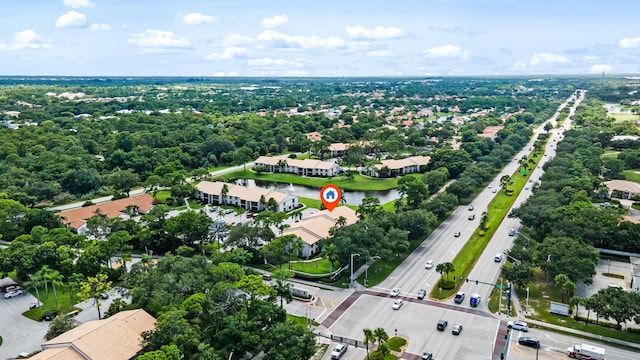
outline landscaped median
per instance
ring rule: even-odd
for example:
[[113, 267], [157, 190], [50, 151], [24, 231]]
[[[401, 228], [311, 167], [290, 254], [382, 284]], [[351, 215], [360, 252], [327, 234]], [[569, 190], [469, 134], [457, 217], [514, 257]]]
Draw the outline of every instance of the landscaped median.
[[[487, 208], [488, 218], [486, 226], [487, 228], [482, 236], [479, 228], [471, 237], [452, 262], [456, 270], [448, 276], [454, 275], [456, 279], [467, 278], [471, 270], [493, 236], [496, 230], [508, 212], [520, 192], [526, 184], [530, 175], [522, 175], [518, 170], [511, 178], [512, 183], [508, 188], [513, 190], [513, 195], [507, 195], [504, 189], [498, 192]], [[450, 289], [441, 289], [435, 286], [430, 295], [431, 298], [440, 300], [448, 298], [452, 296], [458, 291], [463, 282], [456, 281], [454, 287]], [[542, 153], [538, 153], [534, 159], [534, 167], [538, 164], [543, 155]], [[486, 282], [487, 279], [472, 279]]]

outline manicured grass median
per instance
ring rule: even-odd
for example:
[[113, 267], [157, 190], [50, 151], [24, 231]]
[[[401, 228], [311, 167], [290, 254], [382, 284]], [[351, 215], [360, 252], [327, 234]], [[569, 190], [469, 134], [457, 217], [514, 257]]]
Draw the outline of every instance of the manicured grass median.
[[[43, 315], [48, 311], [56, 311], [54, 292], [50, 285], [48, 295], [44, 287], [39, 288], [40, 301], [44, 304], [41, 306], [24, 312], [23, 315], [35, 321], [41, 321]], [[71, 297], [68, 288], [65, 286], [58, 286], [56, 289], [57, 291], [58, 313], [64, 314], [72, 310]], [[37, 293], [32, 289], [28, 291], [35, 297]], [[74, 297], [75, 302], [79, 301], [76, 295]]]
[[[514, 190], [512, 197], [507, 195], [503, 189], [494, 197], [487, 210], [488, 214], [487, 230], [482, 236], [477, 229], [452, 262], [455, 267], [455, 272], [449, 275], [451, 280], [453, 275], [458, 279], [467, 277], [479, 257], [492, 237], [520, 192], [527, 183], [530, 177], [530, 172], [526, 175], [521, 175], [518, 171], [512, 175], [513, 184], [509, 188]], [[434, 299], [445, 299], [451, 297], [458, 291], [461, 286], [461, 282], [457, 280], [455, 288], [449, 290], [445, 289], [441, 290], [435, 286], [430, 295]], [[542, 153], [538, 153], [535, 159], [536, 167], [542, 156]], [[486, 279], [476, 279], [482, 281], [486, 281]]]

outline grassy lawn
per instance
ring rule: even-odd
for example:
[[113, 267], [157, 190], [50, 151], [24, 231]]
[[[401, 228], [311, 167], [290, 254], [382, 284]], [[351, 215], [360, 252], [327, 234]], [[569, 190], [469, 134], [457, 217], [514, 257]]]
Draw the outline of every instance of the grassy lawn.
[[398, 337], [392, 337], [385, 343], [390, 347], [388, 348], [394, 351], [401, 351], [401, 347], [406, 346], [407, 342], [404, 338]]
[[622, 172], [624, 175], [626, 180], [638, 183], [640, 183], [640, 169], [635, 169], [633, 170], [623, 170], [623, 172]]
[[[36, 321], [40, 321], [45, 312], [50, 311], [56, 311], [55, 298], [53, 293], [53, 289], [49, 286], [48, 296], [44, 287], [39, 288], [40, 300], [43, 304], [43, 306], [31, 309], [23, 313], [24, 316]], [[69, 289], [65, 286], [60, 286], [56, 288], [57, 292], [58, 306], [58, 312], [63, 314], [72, 310], [72, 306]], [[28, 291], [35, 296], [37, 296], [35, 290], [31, 289]], [[74, 298], [75, 302], [79, 302], [77, 297], [74, 293]]]
[[[500, 290], [495, 286], [489, 296], [488, 308], [491, 313], [498, 313], [498, 307], [500, 304]], [[502, 296], [501, 309], [501, 313], [503, 314], [507, 313], [506, 295], [506, 291], [503, 289]], [[509, 316], [517, 316], [512, 302], [511, 310], [510, 308]]]
[[[631, 333], [597, 325], [594, 323], [585, 324], [585, 321], [575, 321], [572, 316], [567, 317], [549, 313], [549, 307], [550, 301], [561, 302], [562, 298], [561, 289], [554, 287], [551, 281], [548, 287], [545, 283], [546, 281], [546, 275], [540, 269], [536, 269], [534, 283], [529, 286], [530, 291], [529, 310], [533, 314], [529, 318], [551, 324], [559, 325], [573, 329], [588, 332], [597, 335], [619, 339], [636, 343], [640, 343], [640, 334]], [[516, 289], [523, 309], [526, 301], [526, 289]], [[582, 317], [586, 317], [587, 313], [583, 309], [577, 314]], [[590, 321], [595, 321], [595, 317], [592, 313], [589, 317]]]
[[[512, 196], [506, 195], [505, 190], [500, 190], [489, 205], [488, 210], [488, 220], [487, 224], [488, 230], [482, 235], [476, 231], [454, 259], [455, 272], [449, 275], [455, 275], [457, 279], [462, 278], [466, 278], [498, 227], [507, 214], [509, 209], [522, 189], [528, 183], [529, 175], [524, 176], [517, 172], [512, 177], [513, 184], [509, 187], [515, 191]], [[451, 297], [459, 290], [461, 283], [457, 282], [455, 287], [449, 290], [445, 289], [441, 290], [435, 286], [430, 295], [430, 297], [437, 299], [445, 299]], [[536, 166], [543, 154], [538, 154], [535, 159]], [[482, 281], [484, 279], [477, 279]]]
[[287, 320], [291, 321], [296, 325], [302, 328], [306, 328], [307, 323], [310, 323], [315, 326], [318, 326], [319, 324], [318, 322], [312, 319], [307, 319], [306, 317], [302, 317], [293, 315], [291, 315], [287, 313], [286, 316]]
[[[328, 259], [324, 258], [319, 258], [309, 261], [297, 261], [291, 263], [291, 269], [297, 271], [304, 272], [312, 274], [324, 274], [329, 273], [330, 269]], [[337, 263], [334, 263], [333, 270], [337, 269]], [[285, 266], [287, 264], [282, 264]]]
[[615, 122], [617, 123], [640, 120], [640, 115], [621, 113], [608, 113], [607, 115], [612, 117], [615, 118]]
[[245, 172], [241, 170], [224, 175], [224, 178], [231, 179], [252, 179], [266, 181], [272, 181], [282, 183], [289, 183], [320, 188], [327, 184], [334, 184], [342, 189], [357, 190], [371, 190], [376, 191], [393, 189], [397, 187], [397, 182], [399, 178], [385, 178], [383, 179], [371, 178], [355, 174], [353, 180], [348, 180], [341, 176], [328, 178], [314, 177], [304, 177], [292, 174], [284, 173], [264, 173], [260, 175], [250, 171]]
[[162, 203], [167, 203], [167, 200], [170, 196], [171, 198], [170, 190], [160, 190], [159, 192], [158, 190], [154, 198], [158, 201]]
[[198, 201], [194, 199], [189, 199], [189, 205], [192, 210], [198, 210], [204, 208], [204, 206]]

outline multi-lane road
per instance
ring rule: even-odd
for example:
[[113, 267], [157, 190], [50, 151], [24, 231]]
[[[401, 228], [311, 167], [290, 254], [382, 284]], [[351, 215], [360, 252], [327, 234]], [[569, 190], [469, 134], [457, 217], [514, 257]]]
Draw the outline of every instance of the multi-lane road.
[[[338, 291], [314, 290], [317, 300], [314, 304], [298, 305], [298, 309], [288, 308], [299, 314], [306, 314], [322, 323], [336, 339], [362, 339], [364, 328], [384, 328], [388, 334], [402, 336], [409, 340], [402, 359], [418, 359], [423, 351], [433, 352], [435, 359], [487, 359], [500, 358], [499, 352], [505, 345], [506, 322], [490, 313], [484, 300], [477, 308], [470, 308], [467, 297], [460, 305], [450, 299], [440, 302], [415, 299], [419, 289], [432, 290], [440, 276], [434, 268], [424, 269], [427, 260], [433, 260], [436, 264], [453, 260], [462, 247], [479, 225], [480, 215], [486, 209], [495, 195], [494, 189], [499, 189], [499, 179], [504, 175], [513, 175], [519, 168], [517, 160], [528, 155], [533, 147], [535, 134], [532, 139], [482, 192], [472, 201], [473, 211], [462, 205], [447, 219], [379, 285], [363, 291]], [[556, 359], [565, 358], [566, 346], [583, 341], [564, 335], [533, 329], [526, 335], [540, 339], [542, 346], [537, 355], [534, 349], [518, 345], [517, 340], [522, 334], [517, 331], [512, 332], [507, 347], [507, 359]], [[494, 256], [511, 246], [515, 237], [509, 236], [510, 229], [519, 229], [520, 225], [518, 219], [505, 218], [470, 273], [468, 278], [494, 284], [500, 274], [502, 263], [494, 262]], [[570, 124], [568, 119], [562, 128], [555, 128], [558, 113], [571, 101], [577, 99], [570, 109], [570, 119], [578, 105], [584, 98], [584, 91], [578, 91], [559, 107], [558, 111], [549, 121], [554, 125], [541, 162], [529, 175], [531, 182], [518, 194], [513, 207], [519, 207], [530, 195], [533, 187], [543, 173], [542, 165], [554, 156], [557, 143], [562, 139], [562, 133]], [[460, 289], [468, 295], [477, 292], [486, 300], [493, 287], [468, 281]], [[628, 359], [638, 354], [606, 346], [609, 359]], [[401, 288], [400, 297], [406, 301], [399, 310], [392, 310], [393, 299], [389, 294], [392, 288]], [[364, 349], [351, 347], [342, 359], [363, 359], [367, 353]], [[451, 329], [455, 323], [463, 324], [463, 332], [457, 336], [451, 334]], [[445, 331], [437, 331], [436, 326], [439, 319], [446, 319], [449, 324]], [[543, 132], [544, 123], [534, 133]], [[467, 219], [471, 213], [476, 215], [474, 220]], [[453, 236], [459, 230], [460, 237]], [[329, 359], [329, 351], [324, 358]]]

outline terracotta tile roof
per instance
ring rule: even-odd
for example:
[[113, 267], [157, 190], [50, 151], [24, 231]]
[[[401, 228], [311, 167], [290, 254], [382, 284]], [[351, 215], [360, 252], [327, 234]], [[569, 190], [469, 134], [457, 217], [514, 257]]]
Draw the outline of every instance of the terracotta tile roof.
[[220, 195], [223, 187], [226, 183], [228, 190], [227, 197], [235, 197], [249, 201], [258, 203], [263, 194], [266, 202], [272, 197], [278, 204], [285, 200], [285, 199], [289, 194], [270, 189], [258, 188], [260, 187], [249, 188], [231, 183], [203, 181], [196, 185], [197, 190], [205, 194]]
[[28, 358], [30, 360], [86, 360], [83, 356], [70, 347], [64, 347], [62, 348], [51, 348], [44, 350], [33, 356]]
[[145, 331], [154, 330], [156, 319], [141, 309], [120, 312], [106, 319], [89, 321], [54, 338], [41, 345], [44, 349], [65, 347], [73, 349], [86, 355], [88, 359], [97, 360], [127, 360], [133, 357], [141, 348], [141, 334]]
[[611, 180], [604, 183], [610, 191], [617, 190], [629, 193], [640, 194], [640, 184], [635, 182], [623, 180]]
[[121, 215], [130, 205], [139, 207], [140, 211], [146, 213], [153, 207], [153, 197], [147, 193], [139, 195], [117, 200], [89, 206], [63, 211], [56, 214], [62, 218], [63, 218], [63, 222], [72, 228], [76, 229], [85, 224], [87, 220], [95, 216], [97, 210], [109, 218], [115, 218]]
[[330, 152], [331, 151], [346, 151], [347, 147], [348, 149], [349, 144], [343, 143], [331, 143], [328, 148]]
[[394, 159], [382, 160], [380, 164], [373, 165], [378, 169], [381, 169], [386, 166], [391, 170], [400, 169], [410, 166], [421, 166], [426, 165], [430, 162], [430, 157], [426, 156], [414, 156], [406, 158], [395, 160]]
[[282, 235], [295, 235], [308, 245], [312, 245], [324, 238], [328, 238], [330, 229], [335, 226], [337, 220], [340, 216], [344, 216], [346, 219], [346, 225], [351, 225], [358, 221], [358, 217], [355, 211], [346, 206], [338, 206], [333, 211], [325, 210], [319, 211], [309, 215], [308, 217], [298, 223], [294, 223], [291, 227], [284, 230]]
[[[335, 166], [335, 162], [329, 161], [325, 161], [314, 159], [284, 159], [287, 163], [287, 166], [292, 167], [311, 169], [323, 169], [327, 170]], [[254, 163], [259, 164], [264, 164], [268, 165], [277, 166], [278, 161], [282, 160], [284, 158], [280, 158], [265, 156], [261, 156], [255, 160]]]

